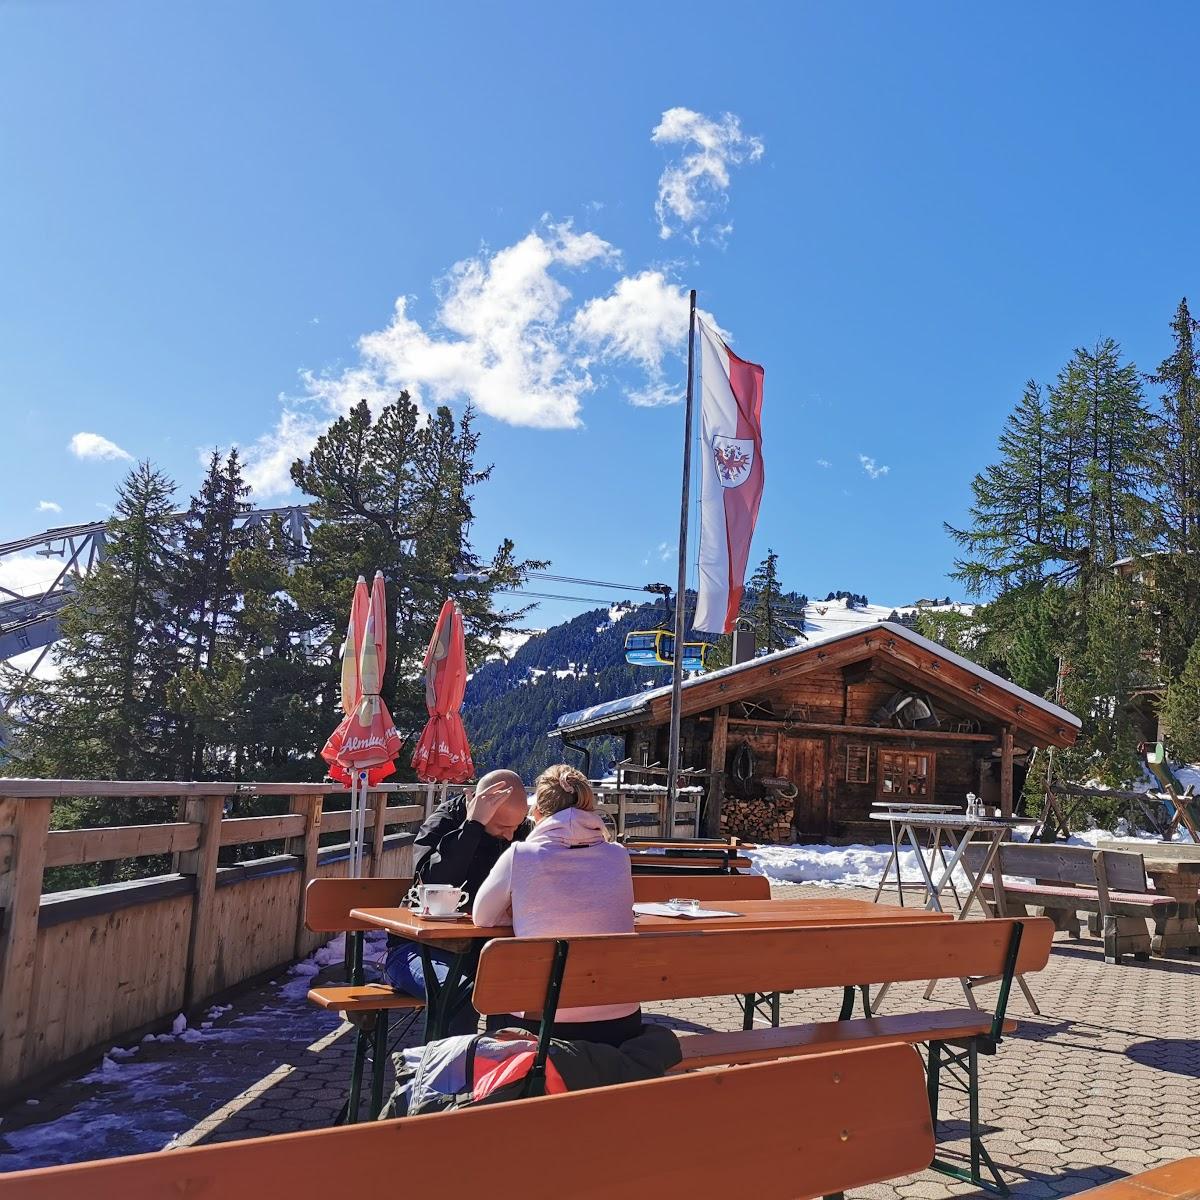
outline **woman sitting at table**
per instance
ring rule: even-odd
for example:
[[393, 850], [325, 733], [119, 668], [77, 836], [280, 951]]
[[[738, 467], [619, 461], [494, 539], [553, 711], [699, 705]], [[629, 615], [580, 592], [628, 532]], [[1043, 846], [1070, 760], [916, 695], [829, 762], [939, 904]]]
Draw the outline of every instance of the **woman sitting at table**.
[[[536, 782], [533, 812], [534, 828], [523, 842], [513, 844], [503, 853], [477, 893], [472, 912], [474, 922], [482, 927], [512, 923], [516, 936], [560, 936], [634, 932], [631, 866], [627, 849], [609, 841], [589, 780], [578, 769], [558, 764], [545, 770]], [[553, 1036], [618, 1046], [641, 1033], [641, 1010], [636, 1004], [559, 1009]], [[489, 1018], [489, 1027], [518, 1027], [538, 1031], [539, 1023], [517, 1015]]]

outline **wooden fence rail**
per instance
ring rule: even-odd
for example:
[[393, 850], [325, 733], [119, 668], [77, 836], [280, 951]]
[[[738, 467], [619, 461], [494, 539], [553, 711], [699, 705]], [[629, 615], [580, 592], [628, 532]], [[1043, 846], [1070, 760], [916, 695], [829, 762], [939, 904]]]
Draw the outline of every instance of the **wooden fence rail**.
[[[0, 779], [0, 1103], [65, 1071], [121, 1038], [135, 1037], [179, 1012], [197, 1009], [219, 994], [308, 954], [325, 939], [303, 928], [303, 895], [309, 879], [347, 874], [348, 845], [320, 845], [320, 835], [348, 831], [348, 810], [324, 811], [327, 799], [346, 801], [346, 789], [331, 784], [186, 782]], [[433, 785], [384, 784], [369, 795], [366, 860], [371, 875], [411, 874], [411, 834], [395, 827], [417, 825], [446, 793]], [[178, 800], [176, 819], [169, 822], [58, 830], [50, 829], [54, 800], [77, 797]], [[170, 855], [172, 872], [129, 882], [44, 894], [43, 873], [50, 868]], [[226, 800], [251, 796], [285, 797], [288, 812], [270, 816], [226, 817]], [[281, 841], [282, 853], [230, 865], [219, 861], [221, 848]]]

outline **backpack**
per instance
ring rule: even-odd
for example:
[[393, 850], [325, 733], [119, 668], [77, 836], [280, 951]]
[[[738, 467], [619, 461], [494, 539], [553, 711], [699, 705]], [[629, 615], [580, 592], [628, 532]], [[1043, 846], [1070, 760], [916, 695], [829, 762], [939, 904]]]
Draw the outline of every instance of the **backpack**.
[[541, 1069], [538, 1065], [538, 1036], [521, 1029], [504, 1029], [484, 1034], [458, 1035], [404, 1050], [394, 1055], [397, 1083], [380, 1119], [448, 1111], [462, 1108], [660, 1077], [682, 1057], [677, 1037], [663, 1025], [644, 1025], [640, 1034], [619, 1047], [552, 1037]]

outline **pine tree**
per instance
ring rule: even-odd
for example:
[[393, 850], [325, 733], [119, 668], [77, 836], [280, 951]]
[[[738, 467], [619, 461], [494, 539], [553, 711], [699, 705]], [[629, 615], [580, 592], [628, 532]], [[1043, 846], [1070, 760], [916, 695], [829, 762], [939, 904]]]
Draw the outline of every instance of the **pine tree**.
[[365, 401], [334, 422], [307, 457], [292, 466], [293, 481], [313, 499], [312, 514], [316, 523], [308, 560], [293, 572], [288, 590], [311, 623], [307, 632], [316, 673], [311, 691], [323, 707], [326, 721], [334, 717], [336, 697], [328, 686], [329, 664], [342, 633], [354, 579], [382, 568], [388, 584], [390, 640], [382, 693], [400, 728], [419, 729], [426, 717], [423, 688], [416, 672], [444, 600], [452, 595], [463, 610], [469, 663], [477, 666], [495, 647], [501, 634], [517, 626], [527, 609], [498, 609], [495, 594], [520, 585], [528, 571], [546, 564], [518, 560], [512, 541], [504, 540], [486, 560], [475, 553], [470, 540], [473, 489], [490, 477], [490, 467], [477, 467], [478, 436], [470, 408], [457, 422], [445, 407], [426, 417], [405, 392], [375, 418]]
[[1191, 763], [1200, 761], [1200, 638], [1190, 648], [1182, 671], [1170, 685], [1162, 711], [1162, 721], [1172, 759]]
[[802, 637], [803, 607], [797, 617], [794, 604], [789, 604], [784, 600], [778, 574], [778, 555], [768, 548], [767, 557], [759, 564], [749, 584], [754, 597], [749, 616], [754, 626], [756, 649], [760, 652], [773, 652], [790, 646], [798, 637]]

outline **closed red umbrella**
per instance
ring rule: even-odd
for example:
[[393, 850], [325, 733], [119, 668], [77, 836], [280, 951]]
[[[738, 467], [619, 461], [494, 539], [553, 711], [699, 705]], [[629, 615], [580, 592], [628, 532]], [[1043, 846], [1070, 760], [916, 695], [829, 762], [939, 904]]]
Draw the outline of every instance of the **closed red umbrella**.
[[[383, 574], [377, 571], [367, 605], [360, 602], [359, 590], [366, 597], [365, 581], [360, 578], [352, 607], [350, 627], [343, 653], [343, 707], [354, 704], [322, 749], [322, 756], [330, 765], [329, 776], [351, 787], [351, 876], [361, 875], [365, 826], [366, 790], [395, 772], [394, 760], [404, 745], [380, 692], [386, 661], [386, 606]], [[353, 654], [357, 669], [348, 673], [344, 658]], [[363, 622], [361, 634], [356, 629], [356, 619]]]
[[467, 680], [464, 627], [462, 613], [452, 600], [447, 600], [443, 606], [423, 663], [427, 709], [430, 718], [413, 752], [412, 764], [420, 780], [459, 783], [469, 781], [475, 770], [460, 713]]

